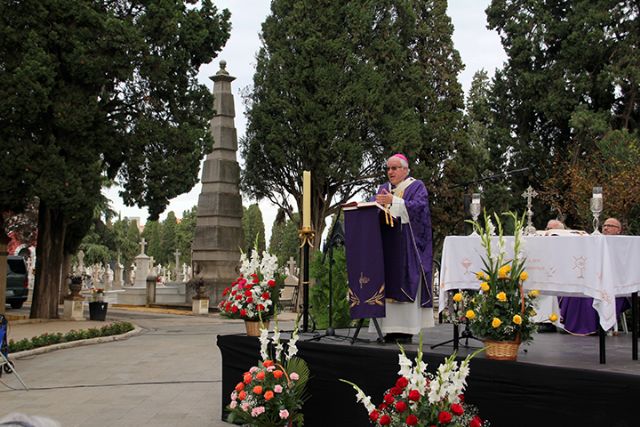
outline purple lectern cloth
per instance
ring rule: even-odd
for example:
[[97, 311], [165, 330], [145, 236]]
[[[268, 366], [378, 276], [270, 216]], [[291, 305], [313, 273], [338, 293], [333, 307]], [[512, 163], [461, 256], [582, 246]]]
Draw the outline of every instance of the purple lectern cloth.
[[[573, 334], [580, 335], [596, 334], [598, 330], [599, 318], [597, 313], [593, 307], [593, 298], [583, 297], [561, 297], [559, 303], [561, 315], [561, 320], [565, 330]], [[618, 297], [616, 300], [616, 312], [617, 316], [630, 307], [626, 297]]]
[[[402, 299], [399, 301], [411, 301], [416, 299], [418, 287], [422, 285], [420, 306], [425, 307], [433, 307], [432, 290], [432, 235], [428, 191], [421, 180], [416, 180], [406, 188], [402, 196], [409, 216], [410, 224], [402, 224], [402, 231], [405, 242], [405, 278], [402, 288], [407, 290], [409, 298]], [[390, 183], [386, 183], [378, 188], [377, 195], [384, 190], [390, 191], [392, 187]], [[424, 269], [425, 280], [420, 280]], [[386, 290], [389, 294], [389, 285]]]
[[345, 211], [345, 235], [346, 257], [348, 274], [350, 313], [352, 319], [371, 318], [380, 318], [385, 317], [385, 278], [383, 248], [379, 222], [379, 216], [381, 212], [377, 206], [371, 206]]
[[405, 234], [399, 218], [394, 220], [394, 226], [392, 227], [385, 222], [384, 214], [379, 213], [384, 262], [385, 288], [386, 297], [399, 301], [406, 302], [412, 301], [414, 298], [408, 298], [407, 293], [410, 289], [405, 289], [404, 284], [407, 282], [406, 277], [406, 258], [405, 253], [406, 249], [405, 240]]

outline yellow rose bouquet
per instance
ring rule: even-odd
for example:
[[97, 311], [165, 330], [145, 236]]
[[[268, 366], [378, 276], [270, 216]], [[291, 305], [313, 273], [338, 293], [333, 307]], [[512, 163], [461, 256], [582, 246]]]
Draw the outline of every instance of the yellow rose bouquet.
[[499, 215], [494, 214], [495, 226], [491, 217], [484, 213], [484, 227], [478, 221], [470, 221], [480, 236], [485, 253], [483, 259], [484, 269], [476, 274], [479, 284], [479, 293], [472, 298], [465, 311], [465, 316], [474, 335], [486, 340], [526, 342], [531, 340], [535, 325], [530, 319], [534, 314], [533, 301], [538, 292], [532, 291], [527, 293], [523, 289], [523, 283], [529, 278], [525, 268], [526, 260], [522, 252], [523, 238], [524, 215], [520, 217], [512, 212], [502, 214], [512, 219], [514, 224], [513, 257], [508, 259], [502, 221]]

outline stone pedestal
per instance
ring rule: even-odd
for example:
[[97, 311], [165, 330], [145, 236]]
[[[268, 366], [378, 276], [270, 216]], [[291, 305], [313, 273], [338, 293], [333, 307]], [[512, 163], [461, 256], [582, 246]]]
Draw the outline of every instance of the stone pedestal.
[[123, 281], [123, 265], [116, 261], [114, 273], [114, 277], [112, 289], [114, 290], [118, 290], [122, 289]]
[[137, 287], [144, 288], [146, 287], [147, 277], [150, 271], [150, 257], [142, 253], [135, 257], [136, 268], [135, 273], [135, 280], [132, 286]]
[[195, 314], [201, 315], [205, 315], [209, 313], [209, 304], [210, 300], [207, 298], [203, 299], [193, 299], [192, 302], [192, 312]]
[[63, 319], [68, 320], [75, 320], [80, 321], [84, 320], [83, 309], [83, 299], [64, 299], [64, 306]]
[[148, 307], [152, 304], [156, 304], [156, 298], [157, 278], [154, 274], [147, 276], [145, 285], [146, 287], [146, 306]]

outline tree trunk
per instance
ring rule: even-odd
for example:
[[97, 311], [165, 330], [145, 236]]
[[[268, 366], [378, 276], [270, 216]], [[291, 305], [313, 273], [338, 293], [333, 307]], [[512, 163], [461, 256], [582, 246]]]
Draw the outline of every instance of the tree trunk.
[[4, 230], [4, 221], [0, 217], [0, 314], [5, 314], [6, 289], [7, 263], [7, 247], [9, 239]]
[[50, 208], [41, 200], [39, 207], [38, 230], [38, 242], [36, 250], [36, 273], [30, 317], [35, 318], [53, 319], [58, 317], [58, 298], [60, 286], [64, 249], [64, 240], [66, 232], [66, 222], [62, 211]]
[[71, 272], [71, 266], [72, 254], [64, 253], [63, 260], [61, 275], [60, 285], [59, 292], [59, 304], [64, 304], [64, 298], [68, 295], [69, 291], [67, 279]]

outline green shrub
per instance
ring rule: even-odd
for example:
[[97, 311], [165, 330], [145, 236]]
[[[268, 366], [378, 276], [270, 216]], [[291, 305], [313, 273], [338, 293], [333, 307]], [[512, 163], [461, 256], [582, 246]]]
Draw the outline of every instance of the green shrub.
[[[352, 323], [350, 316], [348, 298], [347, 300], [348, 284], [345, 251], [344, 247], [334, 248], [333, 254], [334, 256], [334, 261], [331, 273], [332, 293], [332, 309], [333, 319], [332, 326], [335, 328], [342, 328], [349, 327]], [[316, 251], [310, 265], [310, 275], [316, 279], [316, 283], [310, 290], [310, 307], [311, 314], [315, 320], [317, 328], [324, 329], [328, 327], [329, 321], [328, 315], [329, 297], [329, 257], [326, 256], [323, 264], [323, 253], [320, 251]]]
[[129, 322], [114, 322], [113, 324], [104, 326], [100, 329], [96, 328], [92, 328], [78, 331], [72, 330], [65, 334], [59, 333], [55, 333], [51, 334], [47, 333], [29, 339], [25, 338], [16, 342], [11, 339], [8, 344], [9, 352], [18, 352], [55, 344], [65, 342], [69, 342], [105, 336], [117, 335], [131, 331], [135, 327]]

